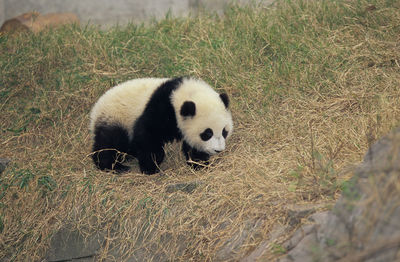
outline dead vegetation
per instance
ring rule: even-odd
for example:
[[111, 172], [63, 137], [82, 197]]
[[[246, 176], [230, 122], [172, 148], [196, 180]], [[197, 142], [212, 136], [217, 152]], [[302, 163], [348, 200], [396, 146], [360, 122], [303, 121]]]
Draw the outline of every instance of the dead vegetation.
[[[341, 183], [348, 178], [352, 166], [360, 161], [370, 144], [399, 124], [400, 116], [400, 15], [398, 2], [379, 1], [306, 1], [280, 2], [270, 9], [233, 8], [222, 18], [204, 16], [190, 19], [167, 19], [146, 27], [130, 26], [104, 32], [88, 27], [68, 27], [35, 35], [0, 36], [0, 128], [1, 157], [12, 159], [12, 163], [0, 177], [0, 259], [20, 261], [42, 260], [54, 232], [68, 223], [85, 235], [98, 231], [105, 232], [107, 241], [99, 257], [111, 259], [116, 249], [128, 257], [134, 251], [155, 250], [153, 260], [160, 254], [177, 261], [212, 261], [219, 257], [232, 236], [250, 226], [257, 226], [257, 234], [248, 234], [236, 249], [239, 258], [266, 239], [275, 224], [286, 224], [287, 205], [319, 202], [332, 204], [340, 192]], [[108, 88], [126, 79], [147, 76], [195, 75], [228, 92], [231, 98], [235, 129], [226, 152], [214, 158], [211, 167], [196, 172], [186, 166], [177, 144], [168, 145], [162, 174], [147, 176], [138, 173], [137, 163], [133, 161], [134, 171], [120, 176], [104, 173], [95, 169], [89, 157], [91, 142], [88, 132], [88, 113], [95, 100]], [[166, 191], [169, 185], [194, 182], [196, 186], [191, 193], [180, 190]], [[271, 242], [267, 258], [279, 256]]]

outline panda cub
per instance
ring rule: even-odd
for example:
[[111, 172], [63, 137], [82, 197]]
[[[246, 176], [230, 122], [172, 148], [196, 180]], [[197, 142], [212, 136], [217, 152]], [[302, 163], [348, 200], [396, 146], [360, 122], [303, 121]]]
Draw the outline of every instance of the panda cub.
[[124, 152], [138, 159], [141, 172], [148, 174], [153, 174], [159, 171], [158, 167], [163, 160], [165, 155], [163, 147], [166, 143], [183, 140], [182, 149], [188, 164], [197, 167], [193, 162], [199, 162], [208, 163], [210, 156], [220, 152], [225, 149], [226, 139], [231, 136], [233, 129], [231, 113], [228, 108], [229, 102], [227, 94], [218, 94], [208, 84], [201, 80], [189, 77], [171, 78], [147, 78], [130, 80], [112, 88], [102, 95], [91, 110], [90, 119], [90, 131], [94, 141], [92, 157], [95, 164], [100, 170], [113, 170], [117, 172], [129, 171], [129, 167], [123, 164]]

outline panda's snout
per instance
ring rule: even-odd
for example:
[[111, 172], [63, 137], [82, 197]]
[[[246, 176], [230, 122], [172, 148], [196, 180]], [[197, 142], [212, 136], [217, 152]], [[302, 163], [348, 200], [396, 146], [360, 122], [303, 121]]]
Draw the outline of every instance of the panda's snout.
[[207, 140], [206, 147], [204, 147], [205, 151], [212, 155], [222, 152], [224, 149], [225, 151], [225, 139], [221, 137], [222, 138], [217, 138], [213, 137], [213, 138], [208, 141]]
[[221, 139], [218, 139], [217, 147], [213, 150], [217, 153], [219, 153], [223, 151], [224, 149], [225, 151], [225, 139], [223, 138], [219, 138]]

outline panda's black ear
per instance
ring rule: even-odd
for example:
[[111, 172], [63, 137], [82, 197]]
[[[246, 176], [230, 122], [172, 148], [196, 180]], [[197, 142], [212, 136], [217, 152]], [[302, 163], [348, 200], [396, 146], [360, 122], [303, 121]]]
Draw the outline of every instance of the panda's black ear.
[[195, 115], [196, 113], [196, 107], [194, 102], [190, 101], [185, 101], [181, 107], [180, 112], [181, 116], [186, 117], [190, 116], [191, 117]]
[[229, 99], [227, 94], [226, 93], [222, 93], [221, 95], [220, 93], [220, 97], [224, 104], [227, 109], [229, 105]]

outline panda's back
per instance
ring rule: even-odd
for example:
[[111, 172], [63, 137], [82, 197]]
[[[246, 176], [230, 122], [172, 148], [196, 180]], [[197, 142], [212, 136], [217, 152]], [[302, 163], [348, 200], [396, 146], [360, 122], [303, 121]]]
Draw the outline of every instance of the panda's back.
[[90, 130], [93, 135], [95, 128], [99, 125], [117, 125], [123, 127], [132, 139], [132, 128], [135, 121], [143, 112], [147, 103], [155, 90], [168, 80], [167, 78], [143, 78], [141, 79], [136, 79], [125, 82], [112, 88], [102, 95], [92, 109], [90, 116]]

